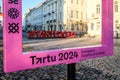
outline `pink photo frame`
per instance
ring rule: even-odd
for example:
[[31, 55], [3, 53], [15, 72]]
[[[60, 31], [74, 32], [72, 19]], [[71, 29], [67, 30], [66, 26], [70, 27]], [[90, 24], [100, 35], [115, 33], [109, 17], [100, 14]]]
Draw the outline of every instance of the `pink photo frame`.
[[[102, 45], [100, 46], [95, 46], [78, 48], [74, 48], [57, 50], [41, 51], [33, 52], [29, 52], [29, 54], [26, 54], [22, 53], [22, 0], [18, 0], [18, 2], [11, 2], [8, 0], [2, 0], [3, 2], [3, 8], [4, 18], [3, 16], [4, 23], [3, 32], [4, 30], [3, 37], [4, 37], [3, 40], [4, 47], [3, 45], [4, 55], [4, 69], [5, 73], [18, 71], [35, 68], [41, 67], [54, 65], [59, 64], [65, 64], [76, 63], [82, 60], [90, 59], [95, 58], [112, 55], [113, 53], [113, 0], [102, 0]], [[18, 14], [12, 14], [11, 16], [11, 11], [15, 10]]]

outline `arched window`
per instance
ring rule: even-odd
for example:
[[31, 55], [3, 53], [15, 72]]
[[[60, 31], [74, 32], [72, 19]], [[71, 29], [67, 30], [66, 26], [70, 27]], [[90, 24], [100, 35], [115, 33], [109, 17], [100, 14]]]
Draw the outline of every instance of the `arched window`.
[[100, 4], [99, 4], [97, 5], [96, 6], [96, 14], [100, 14]]
[[115, 8], [115, 12], [118, 12], [118, 1], [115, 1], [114, 8]]

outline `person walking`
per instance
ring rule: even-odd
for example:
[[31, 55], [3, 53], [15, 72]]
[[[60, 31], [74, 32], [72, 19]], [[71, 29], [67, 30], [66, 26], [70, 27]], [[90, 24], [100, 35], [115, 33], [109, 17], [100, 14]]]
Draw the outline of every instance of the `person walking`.
[[119, 26], [116, 30], [116, 36], [117, 40], [119, 37], [119, 31], [120, 33], [119, 28]]

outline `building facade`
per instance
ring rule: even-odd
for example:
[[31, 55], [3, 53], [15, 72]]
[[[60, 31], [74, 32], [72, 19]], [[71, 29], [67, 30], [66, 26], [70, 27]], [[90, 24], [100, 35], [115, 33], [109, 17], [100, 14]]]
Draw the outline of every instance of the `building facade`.
[[2, 30], [3, 26], [3, 15], [1, 11], [1, 5], [0, 8], [0, 30]]
[[[102, 16], [101, 18], [102, 14], [101, 11], [102, 13], [102, 5], [101, 7], [102, 3], [101, 5], [101, 0], [91, 0], [93, 1], [87, 0], [87, 13], [88, 27], [88, 34], [93, 35], [91, 36], [100, 35], [101, 37], [102, 29], [102, 23], [101, 25], [102, 20], [101, 22]], [[93, 4], [93, 2], [94, 2], [94, 3]], [[91, 10], [91, 8], [92, 8], [92, 9]]]
[[[27, 13], [26, 13], [24, 18], [25, 24], [25, 28], [29, 29], [30, 30], [35, 30], [35, 29], [39, 30], [54, 31], [54, 30], [59, 31], [79, 31], [87, 33], [91, 35], [101, 35], [102, 31], [102, 25], [101, 21], [102, 11], [102, 4], [101, 0], [67, 0], [46, 0], [42, 3], [39, 3], [37, 6], [32, 9], [29, 9]], [[116, 38], [116, 33], [119, 33], [119, 37], [120, 35], [120, 4], [120, 0], [114, 0], [114, 35]]]
[[[88, 18], [88, 27], [89, 25], [88, 29], [89, 27], [88, 32], [90, 34], [94, 34], [92, 32], [93, 30], [95, 34], [101, 34], [102, 30], [101, 21], [101, 15], [102, 9], [101, 11], [102, 7], [101, 4], [101, 0], [91, 0], [95, 2], [93, 3], [88, 1], [87, 0], [88, 4], [92, 4], [93, 8], [91, 9], [94, 10], [92, 14], [92, 16], [90, 20]], [[113, 25], [114, 37], [120, 37], [120, 0], [114, 0], [114, 10], [113, 8], [114, 16], [113, 15], [114, 20]], [[95, 26], [94, 27], [94, 28], [91, 27]]]
[[[120, 0], [114, 0], [114, 23], [113, 21], [114, 25], [114, 37], [120, 37]], [[118, 34], [118, 35], [117, 36], [117, 34]]]
[[87, 23], [86, 19], [87, 17], [86, 10], [86, 0], [48, 0], [44, 1], [45, 2], [39, 4], [35, 7], [33, 9], [29, 9], [29, 13], [28, 11], [24, 16], [25, 16], [24, 21], [25, 21], [25, 25], [26, 27], [31, 29], [33, 30], [37, 29], [38, 30], [55, 31], [71, 31], [71, 30], [75, 31], [79, 30], [80, 31], [87, 32], [87, 28], [86, 21]]

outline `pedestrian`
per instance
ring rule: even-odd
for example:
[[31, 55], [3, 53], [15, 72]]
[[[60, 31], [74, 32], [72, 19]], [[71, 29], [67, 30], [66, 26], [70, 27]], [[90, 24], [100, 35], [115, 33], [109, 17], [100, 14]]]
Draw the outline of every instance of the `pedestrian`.
[[116, 37], [118, 40], [119, 36], [119, 27], [117, 27], [116, 32]]
[[80, 31], [78, 26], [77, 28], [76, 35], [77, 38], [82, 37], [80, 35]]

